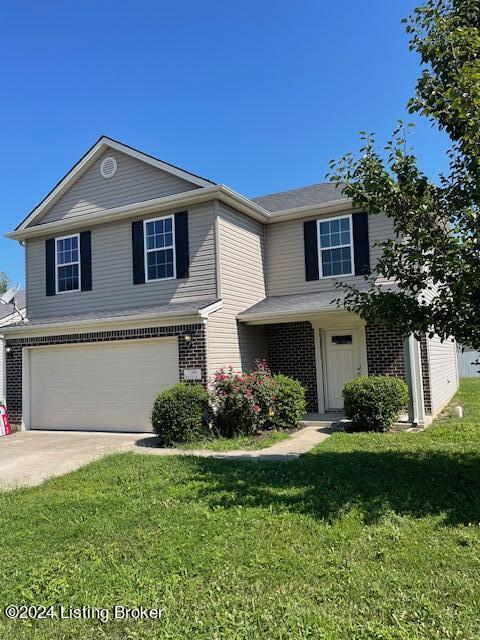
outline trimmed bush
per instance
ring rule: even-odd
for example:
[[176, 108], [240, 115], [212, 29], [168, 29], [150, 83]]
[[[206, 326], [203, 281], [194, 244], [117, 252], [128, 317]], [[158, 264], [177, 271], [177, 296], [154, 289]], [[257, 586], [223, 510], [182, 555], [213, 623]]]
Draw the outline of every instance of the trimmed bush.
[[306, 394], [305, 389], [299, 381], [282, 374], [278, 374], [273, 377], [276, 397], [274, 403], [274, 414], [272, 417], [272, 427], [278, 429], [293, 429], [304, 416], [306, 411]]
[[345, 384], [343, 391], [345, 416], [353, 421], [353, 426], [359, 430], [382, 432], [388, 430], [398, 418], [401, 410], [407, 406], [409, 396], [407, 384], [402, 380], [396, 378], [384, 376], [361, 376]]
[[208, 434], [208, 395], [205, 389], [199, 384], [189, 385], [185, 383], [180, 383], [159, 394], [154, 405], [151, 418], [153, 428], [163, 446], [171, 446], [177, 444], [193, 441]]

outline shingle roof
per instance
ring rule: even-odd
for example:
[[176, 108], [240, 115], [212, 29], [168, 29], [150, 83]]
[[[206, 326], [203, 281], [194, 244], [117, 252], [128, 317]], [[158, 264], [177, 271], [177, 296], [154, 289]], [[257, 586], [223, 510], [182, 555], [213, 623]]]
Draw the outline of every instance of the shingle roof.
[[337, 187], [335, 183], [328, 182], [315, 184], [305, 187], [251, 198], [251, 200], [271, 212], [277, 212], [299, 207], [326, 203], [343, 199], [346, 197], [342, 192], [341, 184]]
[[[330, 290], [306, 294], [294, 294], [288, 295], [267, 297], [251, 307], [239, 313], [236, 317], [242, 321], [260, 319], [264, 317], [301, 314], [313, 314], [319, 312], [333, 310], [337, 310], [336, 300], [344, 300], [345, 292], [340, 289], [330, 289]], [[377, 283], [378, 287], [385, 291], [396, 291], [397, 289], [393, 283]], [[358, 288], [368, 290], [368, 284], [363, 287], [360, 285]]]
[[336, 308], [332, 301], [343, 297], [342, 292], [337, 290], [333, 290], [323, 291], [318, 293], [302, 294], [297, 294], [268, 297], [242, 312], [237, 315], [238, 319], [241, 320], [273, 314], [281, 315], [285, 313], [306, 313], [310, 312], [323, 311]]
[[71, 323], [92, 320], [100, 320], [112, 318], [125, 318], [133, 316], [142, 315], [149, 316], [153, 315], [173, 317], [179, 317], [197, 314], [201, 310], [217, 302], [217, 299], [208, 299], [191, 302], [177, 303], [168, 303], [161, 305], [113, 310], [99, 310], [89, 313], [38, 318], [32, 321], [16, 323], [8, 326], [9, 329], [21, 326], [33, 327], [59, 323]]
[[26, 304], [26, 295], [25, 291], [18, 291], [15, 295], [15, 306], [12, 304], [6, 304], [0, 303], [0, 319], [3, 319], [15, 313], [15, 308], [21, 310], [25, 308]]

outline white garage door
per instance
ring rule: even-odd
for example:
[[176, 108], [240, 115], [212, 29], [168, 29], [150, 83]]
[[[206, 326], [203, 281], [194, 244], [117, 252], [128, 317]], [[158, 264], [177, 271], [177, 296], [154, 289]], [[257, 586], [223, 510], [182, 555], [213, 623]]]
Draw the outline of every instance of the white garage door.
[[151, 431], [150, 415], [155, 397], [161, 390], [178, 382], [178, 347], [176, 338], [156, 339], [35, 348], [30, 350], [30, 428], [138, 431]]

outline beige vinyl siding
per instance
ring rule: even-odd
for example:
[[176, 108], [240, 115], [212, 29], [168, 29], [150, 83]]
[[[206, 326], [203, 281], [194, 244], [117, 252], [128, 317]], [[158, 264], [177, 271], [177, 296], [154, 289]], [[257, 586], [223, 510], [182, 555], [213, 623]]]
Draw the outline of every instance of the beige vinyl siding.
[[[214, 231], [215, 208], [213, 202], [191, 207], [188, 211], [189, 229], [190, 274], [188, 279], [176, 280], [161, 280], [133, 285], [131, 220], [125, 220], [92, 227], [91, 232], [92, 256], [92, 291], [70, 292], [47, 297], [45, 278], [45, 238], [37, 238], [26, 241], [26, 275], [28, 316], [32, 321], [39, 318], [97, 311], [151, 306], [172, 301], [181, 302], [205, 299], [212, 300], [216, 298]], [[143, 218], [156, 217], [152, 214]]]
[[[272, 296], [325, 291], [333, 288], [333, 279], [327, 278], [314, 281], [306, 281], [305, 272], [303, 220], [292, 221], [270, 224], [266, 226], [267, 236], [267, 271], [268, 295]], [[391, 218], [378, 214], [369, 217], [370, 262], [373, 269], [381, 254], [381, 248], [375, 246], [375, 241], [382, 241], [394, 236]], [[350, 276], [341, 278], [353, 284], [363, 282], [363, 277], [357, 276]], [[327, 218], [332, 216], [326, 215], [321, 217]]]
[[236, 369], [251, 369], [255, 357], [266, 357], [266, 336], [264, 327], [247, 326], [237, 322], [236, 315], [265, 297], [264, 266], [265, 247], [264, 242], [264, 228], [262, 224], [219, 204], [218, 229], [218, 252], [220, 285], [223, 308], [208, 317], [208, 339], [209, 373], [213, 374], [218, 369], [232, 365]]
[[[197, 186], [187, 181], [120, 152], [110, 149], [105, 152], [46, 213], [41, 220], [36, 220], [35, 225], [104, 211], [112, 208], [183, 192], [198, 188]], [[114, 157], [117, 162], [117, 171], [113, 177], [106, 179], [101, 176], [100, 169], [102, 161], [106, 157]]]
[[427, 338], [427, 343], [432, 406], [432, 412], [437, 413], [452, 397], [458, 388], [458, 377], [456, 347], [456, 342], [449, 340], [442, 343], [440, 337], [436, 335], [431, 338]]

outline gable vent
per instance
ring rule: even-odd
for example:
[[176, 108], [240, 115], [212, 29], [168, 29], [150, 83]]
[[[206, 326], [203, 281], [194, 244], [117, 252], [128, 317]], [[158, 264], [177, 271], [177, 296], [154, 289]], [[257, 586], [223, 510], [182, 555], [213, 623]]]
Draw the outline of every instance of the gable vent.
[[107, 157], [103, 159], [101, 164], [100, 171], [103, 178], [110, 178], [114, 176], [117, 170], [117, 161], [112, 157]]

